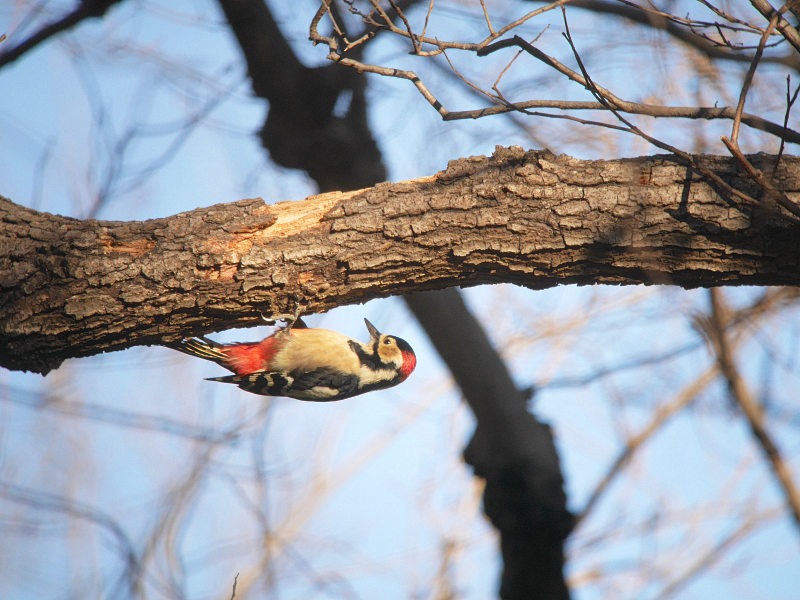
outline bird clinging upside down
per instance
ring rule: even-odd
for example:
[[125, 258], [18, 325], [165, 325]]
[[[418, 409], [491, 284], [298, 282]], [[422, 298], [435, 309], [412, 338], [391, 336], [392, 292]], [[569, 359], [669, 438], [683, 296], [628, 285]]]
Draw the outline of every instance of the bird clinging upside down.
[[370, 335], [370, 342], [362, 343], [334, 331], [316, 328], [294, 328], [295, 316], [286, 327], [274, 333], [260, 342], [250, 343], [219, 344], [203, 337], [184, 339], [170, 347], [190, 355], [210, 360], [232, 371], [233, 375], [209, 378], [209, 380], [236, 384], [242, 389], [259, 395], [292, 397], [300, 400], [323, 401], [339, 400], [374, 390], [391, 387], [405, 380], [416, 367], [416, 357], [408, 342], [394, 336], [381, 334], [368, 320], [364, 319]]

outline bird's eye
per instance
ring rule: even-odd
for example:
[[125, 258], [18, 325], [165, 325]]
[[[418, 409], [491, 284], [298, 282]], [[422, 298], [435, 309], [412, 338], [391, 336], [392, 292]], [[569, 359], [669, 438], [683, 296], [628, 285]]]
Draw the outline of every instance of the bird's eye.
[[393, 342], [392, 338], [387, 337], [387, 338], [384, 339], [383, 343], [386, 345], [391, 345]]

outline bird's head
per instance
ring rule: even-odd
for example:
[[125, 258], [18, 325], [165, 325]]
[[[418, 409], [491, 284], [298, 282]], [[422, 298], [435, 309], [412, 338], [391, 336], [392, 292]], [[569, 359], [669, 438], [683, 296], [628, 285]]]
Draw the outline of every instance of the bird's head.
[[414, 352], [410, 345], [404, 340], [395, 336], [382, 334], [365, 318], [364, 320], [370, 335], [370, 340], [369, 344], [373, 352], [382, 364], [393, 368], [400, 374], [400, 381], [405, 380], [409, 376], [416, 366], [416, 357]]

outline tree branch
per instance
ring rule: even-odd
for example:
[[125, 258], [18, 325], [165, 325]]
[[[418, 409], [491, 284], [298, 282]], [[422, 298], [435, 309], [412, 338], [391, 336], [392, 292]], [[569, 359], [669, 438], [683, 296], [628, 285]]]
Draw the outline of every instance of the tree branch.
[[[791, 129], [730, 107], [695, 107], [665, 106], [632, 102], [621, 99], [608, 90], [592, 82], [588, 82], [584, 76], [561, 63], [518, 36], [514, 36], [486, 46], [478, 52], [478, 56], [485, 56], [504, 48], [518, 47], [575, 82], [589, 90], [594, 89], [617, 110], [621, 112], [655, 117], [699, 119], [711, 120], [718, 119], [736, 119], [752, 128], [767, 132], [783, 140], [800, 144], [800, 132]], [[518, 102], [507, 105], [454, 113], [448, 112], [443, 116], [444, 120], [473, 118], [515, 110], [542, 107], [550, 107], [565, 110], [608, 110], [608, 106], [600, 101], [594, 102], [535, 100]]]
[[750, 0], [751, 4], [768, 20], [775, 19], [777, 28], [786, 40], [794, 47], [795, 51], [800, 52], [800, 33], [775, 10], [766, 0]]
[[[751, 62], [751, 56], [736, 49], [713, 43], [692, 31], [672, 18], [661, 17], [648, 8], [606, 0], [571, 0], [568, 5], [572, 8], [579, 8], [602, 14], [607, 14], [617, 16], [639, 25], [661, 30], [709, 58], [741, 62]], [[800, 60], [795, 52], [791, 52], [783, 56], [767, 57], [764, 62], [771, 62], [785, 65], [796, 70], [800, 70]], [[530, 0], [534, 2], [543, 2], [547, 0]], [[757, 0], [750, 0], [754, 5]]]
[[74, 10], [58, 20], [44, 27], [31, 36], [10, 49], [0, 53], [0, 68], [18, 59], [24, 54], [50, 38], [72, 28], [86, 19], [102, 17], [115, 4], [122, 0], [82, 0]]
[[[561, 110], [608, 110], [608, 106], [600, 102], [571, 101], [546, 99], [510, 102], [496, 94], [492, 94], [470, 85], [474, 89], [493, 102], [494, 106], [458, 111], [449, 111], [414, 71], [381, 65], [370, 64], [346, 55], [348, 51], [339, 49], [342, 41], [334, 37], [321, 35], [318, 31], [319, 22], [327, 12], [329, 0], [325, 0], [312, 21], [310, 28], [310, 38], [316, 44], [325, 43], [329, 49], [328, 59], [340, 65], [348, 67], [361, 74], [369, 73], [411, 81], [424, 98], [441, 116], [444, 121], [474, 119], [516, 111], [524, 112], [533, 108], [555, 108]], [[703, 107], [667, 106], [627, 101], [617, 97], [610, 91], [595, 84], [596, 89], [621, 112], [663, 118], [681, 118], [710, 120], [721, 119], [734, 119], [739, 113], [732, 107]], [[483, 57], [506, 48], [516, 46], [560, 73], [588, 89], [589, 85], [583, 76], [537, 48], [518, 35], [491, 43], [469, 44], [444, 42], [421, 37], [414, 40], [437, 45], [439, 54], [450, 48], [475, 52], [478, 57]], [[800, 132], [767, 120], [756, 115], [744, 113], [739, 116], [740, 122], [752, 128], [769, 133], [787, 142], [800, 143]], [[409, 36], [408, 32], [393, 26], [389, 30], [400, 35]], [[432, 53], [417, 53], [426, 56]]]
[[[259, 198], [204, 208], [162, 219], [139, 222], [82, 221], [33, 211], [2, 200], [0, 211], [0, 365], [45, 373], [69, 358], [145, 344], [155, 344], [222, 329], [261, 324], [261, 314], [287, 312], [297, 298], [313, 313], [374, 298], [457, 285], [508, 282], [538, 289], [565, 283], [669, 283], [682, 286], [800, 284], [800, 237], [793, 222], [758, 205], [737, 207], [675, 158], [667, 156], [609, 161], [583, 161], [549, 153], [499, 148], [492, 157], [461, 158], [436, 176], [345, 193], [338, 192], [267, 206]], [[695, 159], [737, 189], [756, 185], [739, 174], [733, 158], [704, 156]], [[775, 178], [786, 195], [800, 195], [800, 158], [783, 157]], [[756, 154], [749, 161], [766, 169], [775, 158]]]
[[767, 429], [762, 408], [756, 399], [752, 397], [746, 384], [740, 374], [731, 351], [724, 324], [727, 320], [727, 309], [724, 304], [724, 299], [719, 291], [712, 289], [710, 293], [711, 312], [706, 332], [716, 355], [719, 368], [726, 381], [731, 398], [741, 409], [747, 419], [752, 435], [761, 448], [786, 499], [787, 505], [800, 532], [800, 491], [795, 483], [790, 469]]

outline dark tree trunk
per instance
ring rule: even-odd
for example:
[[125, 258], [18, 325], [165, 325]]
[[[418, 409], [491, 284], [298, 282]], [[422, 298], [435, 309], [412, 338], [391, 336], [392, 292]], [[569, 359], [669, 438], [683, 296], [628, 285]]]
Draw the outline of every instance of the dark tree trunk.
[[407, 303], [431, 337], [432, 342], [452, 373], [477, 419], [477, 428], [464, 453], [465, 460], [486, 483], [484, 491], [484, 511], [499, 533], [504, 567], [500, 593], [502, 600], [563, 600], [570, 597], [563, 576], [563, 543], [572, 528], [572, 517], [567, 510], [560, 465], [550, 428], [537, 420], [527, 407], [527, 393], [517, 390], [504, 363], [492, 347], [482, 327], [475, 321], [455, 288], [440, 292], [411, 293], [406, 297]]

